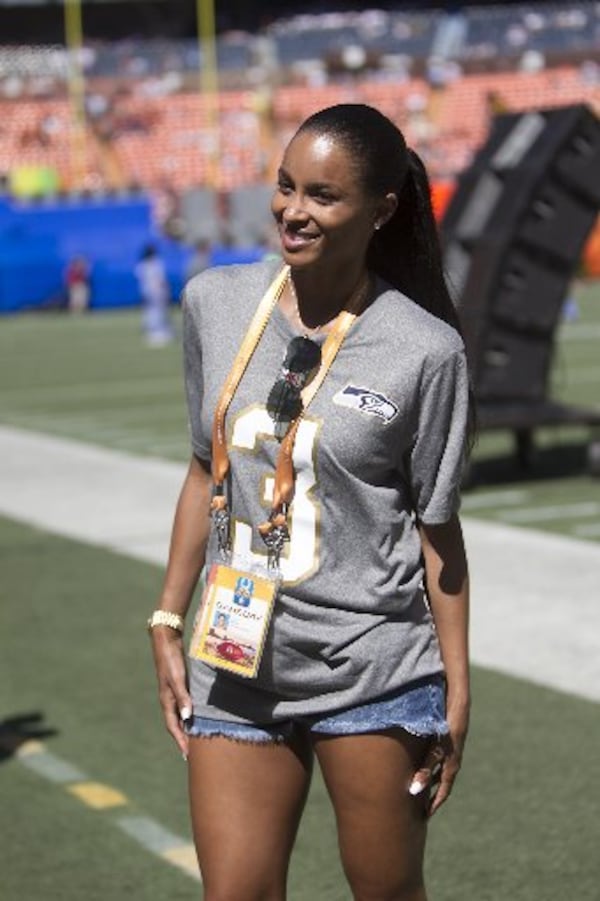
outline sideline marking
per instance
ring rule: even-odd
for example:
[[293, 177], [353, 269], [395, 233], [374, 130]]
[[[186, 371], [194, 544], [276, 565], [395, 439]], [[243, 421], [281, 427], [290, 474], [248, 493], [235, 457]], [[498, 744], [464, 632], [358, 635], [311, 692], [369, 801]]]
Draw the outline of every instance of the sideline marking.
[[164, 852], [163, 857], [168, 860], [174, 865], [180, 868], [200, 881], [201, 879], [198, 866], [195, 848], [192, 844], [173, 848]]
[[105, 809], [127, 805], [129, 802], [127, 797], [117, 790], [109, 786], [100, 783], [90, 782], [78, 782], [80, 783], [70, 784], [67, 789], [71, 794], [93, 809]]
[[200, 874], [193, 845], [172, 833], [151, 818], [139, 816], [126, 816], [118, 819], [116, 823], [127, 835], [133, 838], [146, 849], [177, 867], [196, 880], [200, 881]]
[[[69, 762], [48, 751], [43, 743], [36, 739], [27, 740], [14, 749], [20, 736], [4, 732], [0, 737], [0, 747], [12, 752], [15, 760], [49, 782], [63, 786], [71, 796], [92, 809], [100, 811], [129, 806], [131, 802], [122, 792], [108, 785], [91, 781], [83, 772]], [[152, 818], [138, 815], [123, 815], [117, 818], [109, 817], [109, 821], [146, 850], [196, 881], [202, 881], [193, 844], [187, 840], [169, 831]]]
[[37, 741], [34, 748], [32, 742], [28, 742], [15, 753], [16, 758], [28, 769], [56, 784], [64, 784], [83, 781], [87, 778], [84, 773], [76, 767], [53, 754]]
[[[39, 740], [31, 739], [26, 741], [21, 745], [20, 745], [16, 751], [16, 755], [20, 757], [29, 755], [30, 754], [39, 753], [45, 750], [43, 744]], [[0, 745], [4, 745], [3, 744], [0, 740]]]

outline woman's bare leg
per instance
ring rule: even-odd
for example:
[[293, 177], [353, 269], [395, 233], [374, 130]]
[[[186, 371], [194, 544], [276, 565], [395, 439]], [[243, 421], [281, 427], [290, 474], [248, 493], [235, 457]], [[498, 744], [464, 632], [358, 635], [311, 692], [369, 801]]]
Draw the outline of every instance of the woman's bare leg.
[[314, 747], [336, 814], [342, 863], [356, 901], [427, 901], [423, 880], [423, 862], [426, 833], [426, 798], [411, 796], [408, 791], [411, 780], [426, 752], [428, 740], [413, 737], [398, 728], [373, 734], [319, 737], [314, 739]]
[[262, 743], [241, 741], [218, 736], [191, 739], [189, 749], [189, 783], [193, 833], [203, 881], [205, 901], [284, 901], [289, 859], [309, 787], [312, 757], [308, 743], [297, 738], [291, 743]]

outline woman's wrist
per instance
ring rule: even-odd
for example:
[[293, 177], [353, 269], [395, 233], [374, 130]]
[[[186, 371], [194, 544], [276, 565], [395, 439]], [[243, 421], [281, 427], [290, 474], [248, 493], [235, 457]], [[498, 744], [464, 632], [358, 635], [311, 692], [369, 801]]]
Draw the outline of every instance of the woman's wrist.
[[185, 623], [183, 616], [178, 613], [161, 609], [155, 609], [147, 621], [147, 628], [150, 633], [156, 628], [166, 627], [183, 635]]
[[463, 711], [468, 712], [471, 705], [471, 697], [470, 688], [468, 682], [462, 682], [459, 684], [453, 684], [447, 680], [446, 697], [446, 706], [449, 711], [459, 712]]

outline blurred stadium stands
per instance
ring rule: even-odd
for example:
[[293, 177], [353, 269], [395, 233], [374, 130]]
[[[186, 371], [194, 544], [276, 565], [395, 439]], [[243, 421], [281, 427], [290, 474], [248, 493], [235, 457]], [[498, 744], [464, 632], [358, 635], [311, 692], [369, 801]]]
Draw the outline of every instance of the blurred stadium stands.
[[[399, 82], [364, 79], [350, 82], [333, 82], [320, 86], [301, 84], [277, 87], [270, 95], [267, 126], [262, 122], [261, 97], [254, 91], [223, 91], [219, 98], [220, 140], [217, 188], [229, 190], [269, 178], [272, 145], [279, 149], [305, 115], [325, 105], [343, 101], [373, 103], [398, 122], [413, 145], [424, 155], [433, 176], [453, 176], [466, 165], [487, 131], [490, 112], [488, 98], [493, 91], [510, 110], [549, 107], [583, 102], [600, 111], [600, 82], [585, 77], [581, 70], [569, 65], [530, 73], [512, 72], [465, 75], [448, 82], [441, 91], [423, 78], [410, 78]], [[195, 93], [178, 91], [169, 95], [150, 96], [138, 82], [130, 91], [117, 90], [111, 95], [103, 95], [102, 110], [88, 117], [86, 189], [93, 191], [110, 190], [134, 184], [157, 189], [167, 180], [177, 190], [207, 183], [210, 142], [208, 103]], [[66, 189], [76, 187], [70, 183], [71, 160], [69, 100], [23, 97], [16, 99], [0, 99], [0, 171], [8, 175], [25, 166], [50, 166], [59, 173], [59, 183]]]
[[[266, 186], [272, 182], [280, 152], [300, 121], [315, 109], [337, 102], [366, 102], [375, 105], [397, 122], [425, 161], [434, 180], [447, 187], [470, 162], [486, 135], [493, 112], [585, 103], [600, 114], [600, 67], [596, 58], [600, 37], [600, 4], [594, 3], [525, 3], [444, 9], [404, 8], [312, 12], [278, 18], [253, 31], [230, 28], [217, 36], [220, 89], [216, 113], [213, 99], [199, 91], [200, 44], [191, 37], [129, 37], [108, 41], [86, 36], [80, 60], [85, 78], [85, 133], [82, 146], [83, 164], [75, 165], [73, 110], [69, 97], [70, 54], [60, 43], [0, 44], [0, 176], [9, 195], [30, 199], [82, 195], [100, 199], [145, 190], [151, 198], [155, 227], [189, 243], [199, 238], [241, 245], [268, 243], [269, 214], [258, 214], [257, 190], [265, 207]], [[217, 215], [191, 215], [207, 192], [214, 195], [206, 209], [216, 209]]]
[[[257, 32], [231, 31], [219, 35], [217, 44], [221, 86], [219, 163], [215, 186], [225, 191], [270, 178], [273, 157], [304, 114], [326, 103], [347, 99], [374, 102], [406, 129], [412, 142], [419, 145], [434, 175], [452, 176], [468, 162], [486, 131], [489, 112], [485, 97], [494, 90], [511, 109], [582, 101], [599, 108], [600, 69], [596, 61], [600, 29], [600, 7], [595, 2], [466, 7], [461, 11], [388, 9], [299, 15], [280, 19]], [[176, 190], [208, 183], [211, 148], [210, 104], [198, 95], [199, 46], [195, 39], [128, 39], [111, 42], [87, 41], [81, 59], [86, 81], [87, 134], [85, 188], [91, 190], [116, 189], [133, 183], [155, 188], [168, 181]], [[0, 45], [0, 175], [21, 166], [42, 165], [56, 168], [62, 188], [83, 187], [73, 184], [68, 96], [69, 52], [59, 45]]]

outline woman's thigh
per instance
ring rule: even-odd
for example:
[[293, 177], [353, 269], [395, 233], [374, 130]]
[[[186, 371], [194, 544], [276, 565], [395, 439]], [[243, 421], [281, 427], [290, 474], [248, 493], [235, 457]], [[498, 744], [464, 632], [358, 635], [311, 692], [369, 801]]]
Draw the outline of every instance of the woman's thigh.
[[236, 901], [280, 901], [285, 897], [285, 886], [290, 855], [309, 787], [312, 753], [306, 741], [295, 737], [287, 743], [239, 741], [221, 736], [191, 738], [189, 749], [189, 787], [193, 833], [203, 880], [206, 901], [214, 898]]
[[426, 901], [423, 880], [423, 862], [427, 823], [425, 798], [411, 796], [408, 791], [412, 777], [426, 753], [429, 740], [413, 736], [400, 729], [391, 729], [382, 732], [359, 735], [341, 735], [315, 738], [313, 744], [336, 814], [342, 863], [356, 900], [361, 901]]

